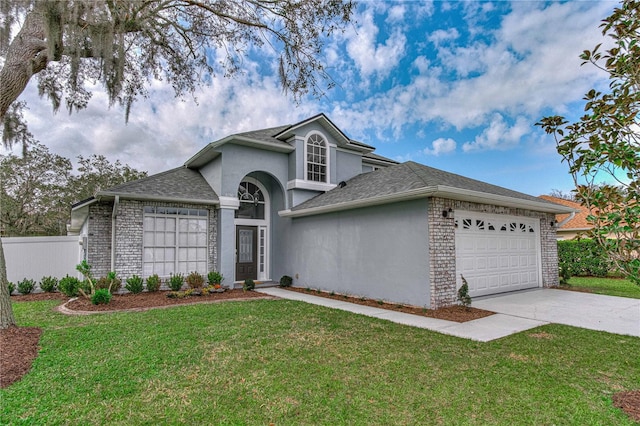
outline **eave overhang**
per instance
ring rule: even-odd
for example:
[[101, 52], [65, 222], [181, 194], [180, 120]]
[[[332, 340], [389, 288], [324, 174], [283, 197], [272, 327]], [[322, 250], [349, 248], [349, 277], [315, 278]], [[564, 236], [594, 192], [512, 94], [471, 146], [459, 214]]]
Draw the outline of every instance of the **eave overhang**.
[[363, 199], [297, 210], [284, 210], [279, 212], [280, 217], [302, 217], [386, 204], [423, 198], [436, 197], [508, 207], [558, 214], [559, 213], [569, 213], [575, 210], [571, 208], [546, 202], [540, 202], [480, 192], [445, 186], [438, 185], [401, 192]]
[[189, 159], [184, 164], [185, 168], [198, 169], [218, 157], [221, 153], [220, 149], [223, 145], [231, 143], [237, 145], [252, 147], [275, 152], [287, 153], [292, 152], [295, 148], [287, 144], [270, 142], [251, 138], [244, 136], [232, 135], [218, 141], [210, 143]]

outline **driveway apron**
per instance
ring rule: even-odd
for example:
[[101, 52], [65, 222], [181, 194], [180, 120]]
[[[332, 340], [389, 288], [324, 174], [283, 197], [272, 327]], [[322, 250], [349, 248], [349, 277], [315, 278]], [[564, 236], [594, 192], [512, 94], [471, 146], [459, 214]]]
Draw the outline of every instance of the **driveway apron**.
[[640, 337], [640, 299], [627, 298], [553, 289], [535, 289], [524, 291], [474, 299], [472, 303], [474, 307], [512, 316], [548, 322], [613, 333]]

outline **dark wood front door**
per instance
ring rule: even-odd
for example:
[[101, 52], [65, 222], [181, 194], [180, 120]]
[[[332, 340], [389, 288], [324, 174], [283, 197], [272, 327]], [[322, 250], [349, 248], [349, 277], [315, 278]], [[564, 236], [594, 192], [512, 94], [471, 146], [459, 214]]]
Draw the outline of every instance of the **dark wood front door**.
[[236, 272], [236, 281], [243, 281], [248, 278], [255, 280], [257, 279], [257, 227], [253, 226], [236, 226], [236, 245], [237, 249]]

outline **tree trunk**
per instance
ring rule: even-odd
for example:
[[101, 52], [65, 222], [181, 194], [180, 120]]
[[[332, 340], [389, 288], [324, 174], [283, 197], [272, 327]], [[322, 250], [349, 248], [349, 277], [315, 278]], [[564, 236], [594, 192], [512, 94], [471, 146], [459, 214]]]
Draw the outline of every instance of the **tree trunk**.
[[16, 325], [16, 323], [12, 308], [8, 286], [6, 265], [2, 242], [0, 238], [0, 329], [4, 329]]
[[24, 90], [32, 76], [46, 68], [48, 60], [47, 55], [47, 45], [45, 39], [44, 21], [42, 12], [36, 9], [27, 15], [23, 26], [9, 46], [4, 66], [0, 71], [0, 121], [2, 121], [10, 106]]

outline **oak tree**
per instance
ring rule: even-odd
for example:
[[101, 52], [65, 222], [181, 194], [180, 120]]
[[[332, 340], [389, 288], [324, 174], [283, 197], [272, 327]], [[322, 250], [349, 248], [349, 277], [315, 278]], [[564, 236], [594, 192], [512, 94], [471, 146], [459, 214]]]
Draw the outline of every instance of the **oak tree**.
[[[242, 70], [244, 57], [250, 49], [269, 49], [283, 89], [298, 100], [308, 93], [319, 95], [334, 84], [322, 61], [321, 52], [326, 38], [345, 27], [351, 18], [353, 3], [348, 0], [70, 0], [2, 0], [0, 6], [0, 118], [4, 144], [15, 142], [26, 128], [17, 99], [32, 78], [37, 75], [39, 93], [51, 100], [54, 111], [63, 105], [70, 111], [86, 108], [91, 96], [90, 83], [99, 83], [104, 87], [111, 103], [123, 105], [127, 119], [136, 99], [146, 96], [149, 82], [160, 78], [172, 86], [177, 96], [193, 94], [200, 84], [208, 82], [216, 75], [230, 76]], [[0, 329], [14, 324], [6, 286], [6, 270], [0, 242]], [[10, 30], [16, 26], [20, 29], [13, 37]]]

